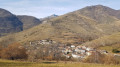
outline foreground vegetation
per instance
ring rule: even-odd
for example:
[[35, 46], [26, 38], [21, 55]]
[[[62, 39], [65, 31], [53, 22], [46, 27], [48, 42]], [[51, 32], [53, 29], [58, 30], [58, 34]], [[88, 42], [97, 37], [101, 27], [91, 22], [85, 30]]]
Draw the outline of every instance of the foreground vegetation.
[[90, 64], [86, 63], [74, 62], [58, 62], [60, 63], [52, 62], [43, 62], [39, 63], [25, 62], [16, 61], [4, 60], [0, 60], [0, 67], [120, 67], [119, 65], [112, 65], [98, 64]]

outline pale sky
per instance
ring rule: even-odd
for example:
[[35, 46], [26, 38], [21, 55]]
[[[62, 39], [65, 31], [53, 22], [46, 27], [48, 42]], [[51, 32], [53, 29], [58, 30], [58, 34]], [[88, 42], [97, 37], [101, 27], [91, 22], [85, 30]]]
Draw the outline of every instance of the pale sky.
[[102, 5], [110, 7], [114, 9], [120, 9], [120, 0], [0, 0], [0, 8], [2, 8], [8, 10], [12, 13], [18, 15], [28, 15], [38, 17], [36, 18], [41, 18], [52, 15], [53, 14], [62, 15], [66, 13], [74, 11], [82, 8], [86, 6], [97, 5], [99, 4]]

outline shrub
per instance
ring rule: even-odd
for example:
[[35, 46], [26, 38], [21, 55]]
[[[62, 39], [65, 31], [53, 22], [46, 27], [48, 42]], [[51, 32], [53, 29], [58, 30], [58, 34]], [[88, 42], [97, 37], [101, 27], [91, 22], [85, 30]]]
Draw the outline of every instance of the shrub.
[[104, 57], [104, 63], [107, 64], [119, 64], [120, 62], [117, 58], [116, 60], [116, 57], [112, 55], [108, 55]]
[[108, 54], [110, 55], [105, 55], [98, 52], [96, 53], [94, 53], [83, 61], [89, 63], [94, 63], [107, 64], [119, 64], [120, 62], [117, 58], [116, 60], [116, 57], [114, 55]]
[[27, 58], [26, 49], [23, 47], [18, 43], [15, 43], [10, 45], [6, 48], [2, 49], [1, 54], [1, 58], [5, 59], [9, 59], [13, 60], [18, 59], [26, 59]]
[[98, 52], [93, 52], [95, 53], [91, 53], [93, 54], [91, 55], [84, 60], [84, 62], [91, 63], [104, 63], [103, 59], [105, 55], [102, 54]]
[[0, 46], [0, 59], [1, 57], [1, 53], [3, 48], [4, 47]]
[[112, 52], [115, 53], [119, 53], [120, 51], [116, 49], [113, 49]]

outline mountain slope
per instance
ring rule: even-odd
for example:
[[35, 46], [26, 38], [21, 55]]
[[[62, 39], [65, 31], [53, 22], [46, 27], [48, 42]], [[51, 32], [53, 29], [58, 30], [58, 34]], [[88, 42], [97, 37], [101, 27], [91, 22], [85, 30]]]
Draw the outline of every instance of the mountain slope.
[[36, 17], [22, 15], [23, 16], [20, 15], [18, 16], [17, 16], [19, 20], [23, 23], [23, 27], [24, 31], [26, 29], [32, 28], [32, 27], [37, 25], [42, 23], [41, 22], [39, 19], [35, 18]]
[[[13, 42], [20, 42], [24, 44], [29, 42], [32, 41], [46, 39], [51, 39], [62, 43], [66, 43], [77, 44], [75, 45], [81, 44], [85, 42], [93, 40], [106, 35], [110, 35], [114, 33], [116, 33], [120, 31], [120, 20], [115, 16], [110, 15], [104, 8], [106, 9], [110, 9], [109, 8], [102, 6], [103, 7], [96, 5], [98, 6], [91, 6], [86, 8], [86, 7], [80, 10], [69, 13], [46, 21], [46, 23], [42, 24], [39, 25], [27, 30], [15, 34], [0, 38], [0, 43], [2, 44], [6, 44], [6, 45]], [[114, 10], [113, 8], [112, 10]], [[7, 44], [6, 42], [7, 40]]]
[[120, 31], [119, 26], [120, 28], [120, 21], [117, 15], [116, 17], [117, 13], [118, 15], [120, 15], [118, 10], [115, 10], [111, 8], [104, 6], [100, 5], [96, 5], [94, 6], [88, 6], [84, 8], [73, 12], [74, 13], [83, 15], [92, 19], [96, 21], [97, 23], [95, 24], [97, 24], [95, 28], [102, 32], [104, 34], [109, 35], [107, 34], [112, 34], [114, 32], [115, 33], [119, 31]]
[[102, 49], [112, 52], [113, 49], [119, 49], [120, 51], [120, 31], [119, 33], [111, 34], [113, 35], [104, 36], [89, 42], [84, 43], [81, 45], [84, 45], [97, 48], [100, 49]]
[[18, 32], [23, 30], [22, 25], [23, 25], [21, 21], [19, 21], [19, 19], [14, 15], [8, 11], [0, 8], [0, 36], [5, 35], [9, 33], [11, 33]]
[[[10, 42], [7, 40], [10, 40], [11, 44], [13, 42], [23, 42], [23, 43], [36, 40], [46, 39], [50, 39], [55, 40], [59, 42], [66, 43], [70, 43], [81, 42], [85, 40], [87, 41], [88, 39], [92, 39], [97, 38], [95, 37], [99, 35], [99, 32], [98, 35], [96, 31], [96, 33], [94, 33], [96, 29], [93, 28], [94, 24], [96, 23], [95, 21], [80, 15], [69, 14], [69, 17], [68, 14], [67, 14], [65, 15], [64, 15], [60, 17], [55, 18], [48, 21], [47, 21], [48, 23], [41, 24], [30, 29], [26, 30], [22, 32], [17, 33], [13, 35], [11, 35], [4, 37], [0, 38], [0, 41], [3, 42], [3, 40], [6, 41], [8, 41], [8, 44]], [[74, 19], [69, 19], [71, 18], [76, 18]], [[86, 26], [87, 25], [89, 26]], [[88, 33], [90, 34], [87, 34]], [[11, 41], [12, 40], [14, 41]]]

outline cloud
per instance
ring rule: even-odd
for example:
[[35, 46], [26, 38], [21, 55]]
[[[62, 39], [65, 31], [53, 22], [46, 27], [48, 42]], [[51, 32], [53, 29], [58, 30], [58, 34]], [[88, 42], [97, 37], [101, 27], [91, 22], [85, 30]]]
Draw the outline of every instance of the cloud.
[[20, 1], [16, 1], [4, 2], [2, 6], [4, 6], [2, 7], [10, 11], [15, 14], [20, 15], [28, 15], [35, 16], [39, 18], [41, 17], [45, 17], [53, 14], [59, 14], [60, 15], [68, 12], [69, 10], [70, 12], [70, 9], [66, 7], [62, 6], [57, 6], [56, 3], [59, 3], [69, 1], [67, 0], [60, 0], [62, 1], [54, 0], [44, 0], [38, 1], [40, 0], [33, 0], [35, 1], [31, 0], [18, 0]]
[[39, 18], [41, 17], [45, 17], [53, 14], [59, 14], [60, 15], [68, 12], [68, 10], [71, 11], [67, 8], [61, 7], [57, 8], [59, 7], [52, 7], [48, 6], [46, 7], [32, 7], [28, 8], [30, 7], [26, 8], [22, 7], [23, 8], [16, 8], [16, 9], [13, 7], [9, 7], [5, 8], [7, 9], [13, 13], [19, 15], [28, 15], [35, 16]]
[[86, 6], [101, 4], [107, 6], [109, 6], [113, 8], [117, 8], [115, 9], [120, 8], [117, 6], [120, 6], [118, 1], [106, 0], [0, 0], [0, 7], [6, 9], [15, 14], [20, 15], [29, 15], [34, 16], [40, 18], [40, 17], [44, 17], [48, 16], [52, 14], [56, 14], [60, 15], [76, 10], [82, 8]]

